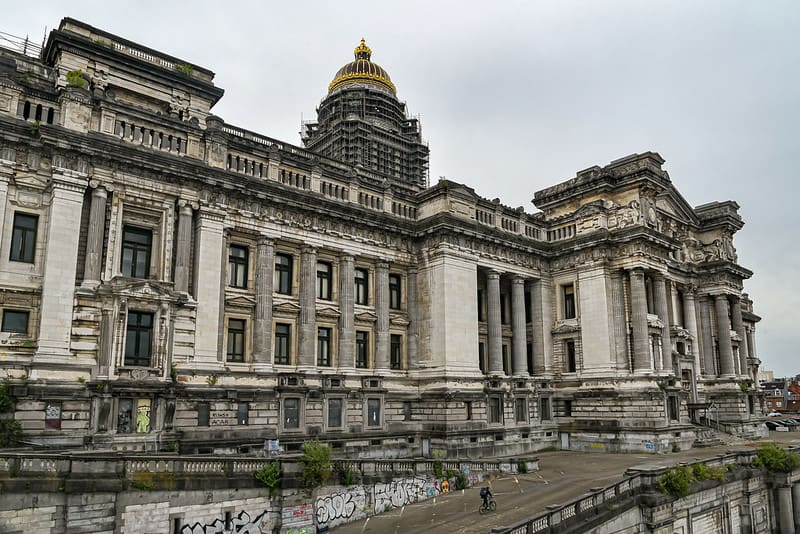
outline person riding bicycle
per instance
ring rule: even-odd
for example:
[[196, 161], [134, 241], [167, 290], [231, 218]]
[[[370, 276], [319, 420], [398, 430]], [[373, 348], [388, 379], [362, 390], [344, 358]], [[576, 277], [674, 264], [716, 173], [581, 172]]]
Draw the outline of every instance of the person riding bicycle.
[[489, 487], [488, 486], [486, 487], [482, 487], [480, 491], [480, 495], [483, 500], [483, 505], [485, 509], [489, 509], [489, 499], [493, 497]]

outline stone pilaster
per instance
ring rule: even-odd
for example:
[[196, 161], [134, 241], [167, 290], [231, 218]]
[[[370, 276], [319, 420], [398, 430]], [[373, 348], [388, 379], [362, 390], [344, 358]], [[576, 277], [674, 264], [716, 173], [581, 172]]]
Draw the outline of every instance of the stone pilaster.
[[738, 346], [739, 348], [739, 355], [740, 375], [745, 377], [749, 376], [748, 369], [748, 360], [749, 354], [747, 346], [747, 336], [742, 318], [741, 302], [739, 298], [735, 297], [732, 301], [731, 317], [733, 330], [736, 332], [740, 339]]
[[409, 269], [407, 273], [407, 310], [409, 323], [408, 328], [407, 351], [408, 369], [416, 369], [419, 365], [418, 349], [419, 335], [419, 319], [418, 300], [417, 269]]
[[651, 371], [653, 368], [650, 357], [650, 348], [647, 317], [647, 297], [645, 285], [645, 276], [643, 270], [639, 269], [635, 269], [630, 272], [631, 302], [631, 316], [633, 339], [633, 348], [634, 372], [644, 372]]
[[715, 304], [718, 345], [720, 357], [720, 376], [731, 377], [735, 375], [735, 371], [731, 338], [730, 334], [731, 328], [729, 314], [729, 302], [726, 294], [715, 295]]
[[533, 375], [540, 376], [545, 373], [545, 352], [544, 331], [543, 294], [543, 282], [540, 278], [532, 282], [530, 286], [531, 296], [532, 317], [533, 369]]
[[500, 300], [500, 274], [495, 271], [490, 271], [487, 275], [487, 317], [489, 369], [490, 374], [503, 374], [502, 347], [502, 338]]
[[224, 212], [202, 206], [198, 212], [198, 222], [195, 229], [196, 251], [194, 265], [194, 285], [197, 303], [195, 338], [195, 359], [197, 363], [217, 363], [221, 357], [220, 347], [223, 333], [222, 317], [223, 309], [220, 291], [224, 271], [223, 262], [225, 258], [225, 241], [223, 233]]
[[627, 326], [624, 297], [624, 284], [622, 272], [616, 271], [610, 274], [611, 299], [611, 303], [613, 318], [613, 328], [614, 344], [616, 367], [619, 370], [628, 370], [630, 366], [628, 353], [627, 330]]
[[792, 502], [794, 521], [794, 528], [796, 533], [800, 531], [800, 481], [795, 481], [792, 486], [791, 492], [792, 496]]
[[775, 491], [777, 495], [777, 506], [779, 530], [780, 534], [796, 534], [795, 526], [796, 522], [795, 514], [793, 508], [793, 496], [792, 485], [788, 480], [779, 484]]
[[94, 182], [94, 187], [91, 198], [89, 228], [88, 229], [86, 255], [84, 269], [84, 273], [82, 285], [88, 287], [96, 287], [100, 282], [102, 255], [104, 247], [104, 237], [107, 191], [104, 187]]
[[662, 370], [674, 373], [672, 358], [672, 348], [670, 330], [670, 320], [668, 311], [667, 290], [666, 284], [668, 283], [663, 276], [657, 275], [653, 277], [655, 303], [655, 310], [660, 319], [663, 324], [661, 331], [662, 353]]
[[355, 339], [354, 316], [354, 256], [347, 254], [340, 256], [339, 265], [339, 306], [340, 310], [339, 325], [338, 356], [338, 367], [344, 369], [352, 369], [355, 365]]
[[35, 360], [50, 357], [69, 357], [72, 325], [78, 244], [80, 232], [80, 219], [85, 189], [87, 185], [86, 175], [65, 169], [54, 169], [50, 192], [51, 196], [45, 252], [42, 262], [43, 266], [40, 326], [37, 351]]
[[192, 206], [189, 202], [181, 200], [178, 204], [179, 211], [178, 218], [177, 243], [175, 260], [174, 289], [180, 292], [188, 292], [189, 284], [189, 268], [191, 256], [191, 237], [193, 210]]
[[[694, 359], [693, 367], [694, 381], [700, 376], [701, 370], [700, 356], [697, 321], [697, 313], [695, 305], [694, 289], [687, 286], [683, 292], [683, 306], [684, 326], [689, 333], [692, 341], [691, 352]], [[696, 396], [695, 383], [692, 390]]]
[[314, 366], [316, 362], [316, 341], [317, 337], [316, 324], [316, 250], [311, 247], [304, 247], [301, 254], [299, 297], [300, 309], [298, 330], [299, 354], [298, 362], [300, 366]]
[[376, 321], [375, 326], [376, 330], [375, 335], [375, 367], [378, 369], [389, 369], [389, 302], [388, 287], [389, 265], [385, 262], [381, 261], [376, 264], [375, 277], [375, 305]]
[[253, 363], [272, 364], [272, 318], [273, 296], [273, 275], [275, 259], [274, 250], [274, 241], [264, 236], [260, 236], [257, 243], [255, 270], [255, 305], [253, 327]]
[[512, 312], [512, 368], [514, 376], [528, 376], [527, 361], [527, 340], [526, 331], [525, 300], [524, 296], [525, 290], [525, 281], [520, 277], [513, 277], [511, 286], [512, 292], [511, 298]]
[[711, 319], [711, 306], [709, 297], [702, 297], [699, 299], [700, 317], [700, 338], [702, 351], [703, 375], [707, 377], [713, 377], [717, 376], [718, 371], [715, 364], [715, 357], [712, 328]]

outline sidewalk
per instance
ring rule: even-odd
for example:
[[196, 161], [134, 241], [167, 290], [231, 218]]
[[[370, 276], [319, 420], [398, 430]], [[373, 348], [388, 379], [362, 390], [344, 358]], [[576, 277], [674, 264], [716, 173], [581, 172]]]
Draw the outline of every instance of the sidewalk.
[[[477, 487], [430, 499], [332, 529], [333, 534], [399, 534], [434, 531], [456, 532], [470, 534], [486, 534], [493, 527], [522, 520], [542, 511], [549, 505], [565, 503], [580, 496], [591, 488], [604, 486], [622, 478], [626, 468], [643, 466], [653, 467], [674, 465], [680, 462], [701, 460], [729, 450], [756, 448], [763, 442], [753, 442], [742, 445], [713, 447], [660, 455], [592, 453], [560, 451], [538, 453], [541, 470], [523, 475], [504, 475], [492, 481], [492, 490], [498, 505], [495, 514], [480, 515], [478, 511], [481, 501]], [[769, 440], [800, 446], [800, 432], [783, 433], [771, 432]]]

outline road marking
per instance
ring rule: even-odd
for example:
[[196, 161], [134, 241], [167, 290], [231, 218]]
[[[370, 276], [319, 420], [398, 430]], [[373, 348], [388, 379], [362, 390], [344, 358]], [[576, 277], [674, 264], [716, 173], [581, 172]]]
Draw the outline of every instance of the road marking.
[[365, 530], [369, 522], [370, 518], [368, 517], [364, 523], [364, 524], [361, 531], [363, 533]]

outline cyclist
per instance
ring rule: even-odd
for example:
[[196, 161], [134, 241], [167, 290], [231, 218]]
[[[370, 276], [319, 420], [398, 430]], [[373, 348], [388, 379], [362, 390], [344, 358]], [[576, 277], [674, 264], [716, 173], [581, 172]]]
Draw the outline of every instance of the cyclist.
[[489, 499], [493, 497], [493, 496], [488, 486], [486, 487], [482, 487], [480, 491], [480, 495], [483, 500], [483, 505], [484, 509], [489, 509]]

